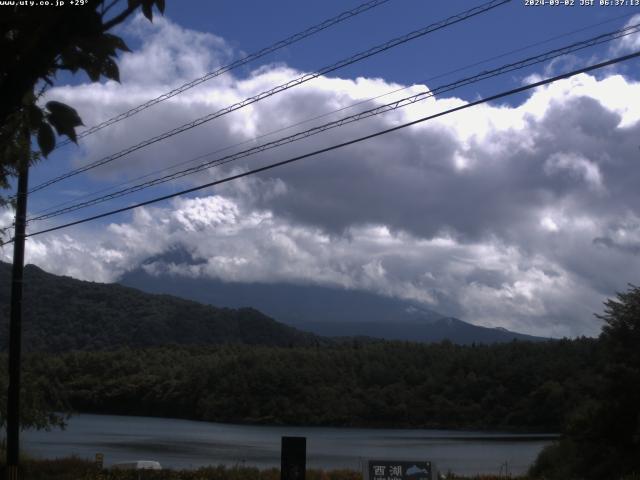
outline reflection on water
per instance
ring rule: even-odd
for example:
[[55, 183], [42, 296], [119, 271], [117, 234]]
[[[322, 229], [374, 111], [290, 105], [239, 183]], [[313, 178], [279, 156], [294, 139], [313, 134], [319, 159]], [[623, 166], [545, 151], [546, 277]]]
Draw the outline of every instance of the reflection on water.
[[553, 435], [519, 435], [513, 434], [436, 430], [362, 429], [233, 425], [160, 418], [89, 415], [84, 414], [72, 417], [65, 431], [40, 432], [28, 431], [23, 433], [23, 448], [32, 455], [51, 458], [73, 455], [92, 459], [98, 451], [104, 454], [106, 467], [113, 463], [143, 459], [160, 461], [164, 467], [181, 468], [195, 468], [208, 465], [248, 465], [262, 467], [280, 467], [280, 438], [286, 435], [307, 436], [307, 460], [309, 468], [342, 468], [361, 469], [362, 462], [368, 458], [385, 459], [432, 460], [440, 471], [452, 471], [463, 474], [497, 473], [506, 461], [512, 474], [524, 473], [541, 449], [552, 441]]

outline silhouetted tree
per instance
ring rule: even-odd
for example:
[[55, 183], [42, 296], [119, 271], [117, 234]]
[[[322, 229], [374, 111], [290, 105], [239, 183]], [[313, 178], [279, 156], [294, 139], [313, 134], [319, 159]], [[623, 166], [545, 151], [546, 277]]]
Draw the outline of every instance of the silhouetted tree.
[[565, 437], [557, 444], [543, 451], [531, 473], [556, 478], [616, 479], [632, 473], [640, 473], [640, 288], [631, 285], [629, 290], [605, 302], [604, 314], [596, 316], [605, 322], [599, 340], [600, 351], [596, 373], [590, 394], [576, 409], [566, 427]]
[[609, 299], [605, 304], [604, 316], [597, 316], [606, 322], [600, 337], [602, 344], [605, 364], [598, 408], [595, 409], [595, 418], [591, 426], [586, 429], [587, 440], [596, 439], [591, 458], [601, 463], [607, 473], [616, 472], [621, 474], [640, 471], [640, 288], [631, 285], [627, 292], [617, 294], [617, 299]]
[[[92, 81], [98, 81], [102, 77], [119, 81], [119, 71], [115, 60], [119, 51], [130, 50], [121, 38], [109, 32], [112, 28], [121, 23], [140, 7], [147, 19], [152, 20], [154, 4], [160, 12], [164, 11], [164, 0], [94, 0], [88, 1], [80, 0], [81, 5], [47, 6], [2, 6], [0, 14], [0, 89], [2, 96], [0, 103], [0, 187], [7, 188], [9, 178], [17, 174], [18, 168], [27, 157], [32, 162], [39, 158], [39, 154], [27, 155], [31, 136], [35, 136], [42, 154], [46, 157], [56, 145], [56, 133], [76, 141], [75, 128], [83, 124], [80, 117], [72, 107], [56, 101], [47, 102], [44, 106], [38, 102], [47, 87], [52, 85], [57, 73], [61, 71], [75, 72], [84, 71]], [[6, 204], [6, 199], [0, 198], [0, 204]]]

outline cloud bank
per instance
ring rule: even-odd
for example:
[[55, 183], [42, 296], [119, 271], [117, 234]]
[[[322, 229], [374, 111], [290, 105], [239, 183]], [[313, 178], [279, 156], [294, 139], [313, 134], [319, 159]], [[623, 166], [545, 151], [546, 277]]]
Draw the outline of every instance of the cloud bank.
[[[639, 162], [640, 104], [628, 100], [640, 97], [640, 83], [609, 70], [604, 77], [581, 75], [536, 90], [517, 106], [486, 104], [278, 169], [187, 198], [138, 210], [103, 227], [79, 227], [29, 240], [27, 259], [51, 271], [98, 281], [113, 281], [148, 258], [179, 244], [199, 260], [198, 265], [167, 265], [174, 274], [220, 278], [224, 280], [311, 283], [362, 289], [423, 302], [432, 309], [482, 325], [499, 326], [537, 335], [596, 335], [600, 326], [592, 313], [601, 311], [601, 301], [640, 276], [640, 169]], [[95, 180], [113, 181], [174, 164], [200, 154], [243, 142], [229, 153], [378, 104], [429, 89], [420, 84], [339, 114], [333, 114], [259, 140], [262, 135], [402, 87], [378, 78], [342, 78], [335, 76], [318, 79], [140, 151], [91, 174]], [[122, 82], [60, 87], [51, 90], [50, 97], [73, 104], [89, 126], [223, 64], [234, 54], [222, 38], [187, 30], [161, 18], [152, 25], [136, 20], [129, 25], [128, 34], [142, 37], [141, 48], [121, 58]], [[303, 73], [285, 65], [268, 65], [237, 75], [228, 73], [86, 139], [73, 160], [78, 166], [270, 88]], [[438, 97], [419, 104], [179, 180], [171, 188], [195, 185], [403, 123], [465, 103], [457, 97]]]

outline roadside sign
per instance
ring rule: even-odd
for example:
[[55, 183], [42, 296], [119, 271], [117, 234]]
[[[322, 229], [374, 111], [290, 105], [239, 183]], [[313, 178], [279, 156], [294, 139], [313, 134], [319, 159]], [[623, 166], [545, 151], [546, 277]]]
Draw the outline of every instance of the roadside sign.
[[404, 460], [400, 461], [388, 460], [369, 460], [367, 470], [368, 480], [432, 480], [432, 463], [429, 461], [408, 461]]
[[104, 455], [101, 453], [96, 453], [95, 458], [95, 463], [96, 467], [98, 470], [102, 470], [103, 468]]

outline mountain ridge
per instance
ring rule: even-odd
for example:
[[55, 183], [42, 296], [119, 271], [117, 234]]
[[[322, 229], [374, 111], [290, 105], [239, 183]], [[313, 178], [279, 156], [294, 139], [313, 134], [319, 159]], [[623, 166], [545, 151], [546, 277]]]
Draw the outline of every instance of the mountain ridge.
[[[58, 352], [74, 350], [96, 350], [128, 347], [137, 348], [167, 345], [186, 345], [249, 344], [275, 346], [301, 346], [314, 345], [321, 341], [317, 336], [283, 324], [252, 308], [235, 309], [219, 308], [165, 294], [150, 294], [127, 286], [83, 281], [46, 272], [35, 265], [27, 265], [24, 272], [25, 280], [23, 306], [23, 334], [25, 350]], [[0, 261], [0, 349], [7, 349], [11, 265]]]
[[[139, 269], [126, 274], [121, 283], [101, 284], [51, 274], [33, 265], [26, 265], [25, 270], [24, 324], [25, 346], [27, 350], [57, 351], [148, 347], [168, 344], [187, 345], [211, 345], [232, 343], [289, 346], [312, 345], [334, 341], [342, 342], [354, 338], [362, 341], [395, 340], [431, 343], [447, 340], [457, 344], [500, 343], [514, 340], [543, 341], [548, 339], [521, 334], [500, 328], [479, 327], [452, 317], [448, 317], [410, 302], [384, 297], [367, 292], [304, 285], [227, 283], [216, 280], [166, 276], [154, 277]], [[0, 262], [0, 318], [7, 319], [9, 310], [10, 264]], [[0, 327], [0, 350], [5, 349], [8, 337], [7, 322], [3, 321]], [[263, 303], [266, 297], [271, 303]]]

